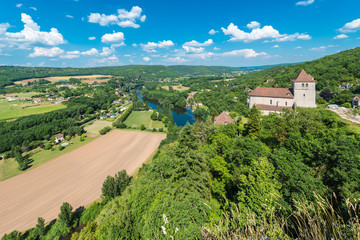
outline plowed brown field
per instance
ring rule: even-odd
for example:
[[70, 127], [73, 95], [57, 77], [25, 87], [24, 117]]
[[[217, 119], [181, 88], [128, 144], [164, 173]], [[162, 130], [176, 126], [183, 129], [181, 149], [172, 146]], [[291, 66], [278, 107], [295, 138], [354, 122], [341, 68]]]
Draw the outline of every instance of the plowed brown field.
[[16, 230], [22, 231], [35, 226], [37, 222], [37, 217], [43, 217], [46, 221], [50, 221], [58, 216], [61, 204], [66, 201], [70, 203], [74, 209], [88, 204], [100, 197], [102, 184], [107, 175], [112, 175], [121, 170], [126, 168], [128, 175], [138, 168], [159, 145], [161, 141], [165, 138], [165, 134], [156, 134], [144, 132], [135, 132], [115, 130], [90, 143], [30, 171], [4, 181], [0, 183], [0, 237], [4, 234]]

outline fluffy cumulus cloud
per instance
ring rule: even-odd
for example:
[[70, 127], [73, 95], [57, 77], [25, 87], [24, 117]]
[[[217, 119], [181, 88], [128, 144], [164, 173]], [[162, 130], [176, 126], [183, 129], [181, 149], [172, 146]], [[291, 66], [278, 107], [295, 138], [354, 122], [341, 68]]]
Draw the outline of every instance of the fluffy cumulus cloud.
[[212, 39], [208, 39], [208, 40], [202, 43], [198, 42], [194, 40], [193, 40], [189, 42], [184, 43], [183, 46], [196, 47], [200, 47], [209, 46], [213, 44], [213, 40]]
[[62, 35], [56, 28], [52, 28], [49, 32], [40, 31], [40, 26], [32, 20], [32, 17], [22, 12], [21, 16], [21, 20], [24, 24], [24, 29], [19, 32], [8, 32], [7, 30], [10, 26], [6, 23], [0, 24], [0, 42], [5, 42], [11, 45], [16, 45], [21, 48], [25, 48], [33, 44], [40, 44], [50, 46], [56, 46], [61, 44], [66, 43]]
[[146, 15], [142, 15], [142, 10], [139, 6], [135, 6], [129, 11], [128, 11], [124, 9], [118, 9], [117, 14], [113, 14], [109, 15], [97, 13], [91, 13], [88, 17], [88, 22], [93, 23], [97, 23], [102, 26], [115, 25], [117, 25], [121, 27], [125, 27], [138, 28], [141, 26], [137, 23], [138, 19], [141, 22], [145, 22], [146, 19]]
[[156, 49], [159, 48], [168, 48], [174, 46], [174, 43], [170, 40], [163, 40], [165, 41], [160, 41], [156, 43], [154, 42], [149, 42], [145, 44], [140, 44], [141, 48], [145, 51], [150, 53], [153, 52], [157, 52]]
[[81, 53], [79, 52], [81, 51], [67, 51], [65, 54], [60, 56], [60, 58], [65, 59], [72, 59], [79, 58]]
[[182, 45], [184, 46], [182, 46], [184, 50], [188, 53], [199, 53], [204, 52], [205, 49], [202, 47], [193, 47]]
[[227, 52], [222, 53], [222, 56], [226, 56], [224, 57], [231, 56], [241, 56], [247, 58], [251, 58], [261, 56], [265, 56], [268, 54], [264, 52], [262, 52], [258, 53], [252, 49], [243, 49], [239, 50], [235, 50]]
[[340, 32], [344, 33], [351, 32], [355, 32], [359, 30], [360, 30], [360, 18], [358, 19], [357, 19], [345, 24], [342, 28], [339, 29]]
[[34, 47], [34, 52], [29, 55], [29, 57], [56, 57], [64, 53], [64, 50], [63, 50], [58, 47], [47, 48], [39, 47]]
[[252, 28], [252, 32], [247, 32], [240, 30], [237, 26], [232, 23], [226, 28], [222, 28], [223, 33], [226, 35], [230, 35], [231, 37], [229, 41], [237, 41], [250, 42], [254, 41], [268, 39], [269, 40], [282, 42], [283, 41], [293, 41], [299, 39], [304, 40], [308, 40], [312, 38], [309, 35], [302, 33], [301, 34], [297, 33], [289, 35], [290, 34], [280, 34], [278, 30], [274, 29], [272, 26], [268, 25], [260, 28], [260, 23], [252, 21], [254, 22], [249, 23], [247, 27]]
[[103, 46], [102, 52], [99, 54], [102, 56], [108, 56], [112, 54], [114, 52], [115, 52], [114, 48], [104, 47]]
[[90, 56], [97, 55], [99, 54], [98, 50], [94, 48], [91, 49], [87, 51], [82, 52], [81, 54], [86, 56]]
[[143, 60], [147, 62], [151, 61], [151, 58], [147, 57], [143, 57]]
[[209, 32], [210, 35], [214, 35], [215, 34], [219, 32], [213, 29], [212, 28]]
[[340, 34], [336, 36], [332, 39], [344, 39], [349, 37], [345, 34]]
[[260, 26], [261, 26], [259, 22], [255, 21], [250, 22], [248, 25], [247, 23], [247, 28], [252, 29], [260, 28]]
[[113, 44], [115, 43], [120, 44], [124, 44], [124, 39], [125, 41], [124, 34], [121, 32], [115, 32], [113, 33], [111, 35], [111, 33], [103, 35], [101, 39], [102, 42], [104, 43]]

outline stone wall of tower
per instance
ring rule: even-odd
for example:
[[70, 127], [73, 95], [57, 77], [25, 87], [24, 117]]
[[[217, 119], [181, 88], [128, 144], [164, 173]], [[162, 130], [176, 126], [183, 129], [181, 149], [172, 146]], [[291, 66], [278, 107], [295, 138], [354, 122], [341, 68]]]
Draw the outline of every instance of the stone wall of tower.
[[304, 107], [313, 108], [317, 106], [315, 102], [316, 100], [316, 93], [315, 82], [292, 82], [292, 86], [294, 97], [294, 103], [296, 107]]

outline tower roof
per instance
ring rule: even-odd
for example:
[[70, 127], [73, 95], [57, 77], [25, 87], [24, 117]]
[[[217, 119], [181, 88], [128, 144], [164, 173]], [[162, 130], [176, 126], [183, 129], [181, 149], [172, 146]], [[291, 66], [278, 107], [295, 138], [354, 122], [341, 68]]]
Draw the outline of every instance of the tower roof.
[[296, 78], [291, 81], [296, 82], [315, 82], [314, 77], [309, 74], [306, 73], [304, 69], [302, 69], [302, 70]]

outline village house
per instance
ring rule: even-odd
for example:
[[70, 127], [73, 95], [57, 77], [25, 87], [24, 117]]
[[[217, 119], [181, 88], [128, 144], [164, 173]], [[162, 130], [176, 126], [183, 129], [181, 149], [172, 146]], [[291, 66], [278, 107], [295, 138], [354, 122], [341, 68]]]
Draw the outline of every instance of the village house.
[[360, 101], [360, 96], [355, 96], [352, 100], [352, 107], [355, 107], [353, 108], [358, 107], [359, 107]]
[[59, 133], [54, 135], [55, 139], [55, 142], [58, 143], [64, 141], [64, 135], [65, 134]]
[[317, 106], [315, 102], [316, 96], [316, 83], [314, 79], [311, 75], [306, 73], [303, 69], [296, 78], [292, 80], [292, 88], [273, 88], [257, 87], [255, 90], [248, 94], [248, 107], [250, 108], [254, 105], [261, 110], [264, 115], [267, 115], [274, 112], [278, 112], [284, 109], [292, 110], [296, 107], [301, 107], [314, 108]]
[[34, 98], [33, 101], [35, 103], [39, 103], [44, 102], [47, 100], [44, 98]]
[[5, 98], [7, 99], [5, 100], [10, 101], [16, 101], [20, 99], [19, 97], [10, 96]]
[[229, 114], [230, 113], [225, 111], [223, 112], [219, 115], [214, 118], [214, 124], [221, 125], [226, 125], [232, 123], [236, 122], [235, 121]]

